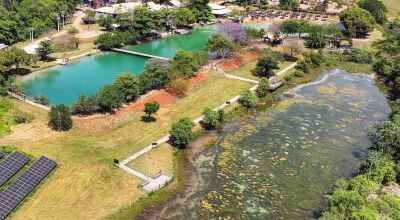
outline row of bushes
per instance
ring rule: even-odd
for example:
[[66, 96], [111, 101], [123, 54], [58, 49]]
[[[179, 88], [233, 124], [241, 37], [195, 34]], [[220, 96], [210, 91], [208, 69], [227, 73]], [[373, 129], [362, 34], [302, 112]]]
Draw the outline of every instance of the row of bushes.
[[[163, 88], [167, 86], [172, 89], [177, 90], [184, 90], [185, 87], [182, 88], [180, 79], [194, 75], [207, 60], [207, 54], [203, 52], [190, 52], [178, 51], [176, 55], [170, 60], [150, 59], [145, 65], [145, 69], [138, 77], [130, 73], [124, 73], [118, 76], [113, 84], [105, 86], [97, 94], [90, 96], [80, 96], [77, 101], [73, 104], [71, 109], [73, 114], [87, 115], [99, 110], [110, 111], [117, 109], [125, 102], [133, 101], [143, 94], [150, 90]], [[185, 91], [174, 91], [177, 93], [182, 93]]]

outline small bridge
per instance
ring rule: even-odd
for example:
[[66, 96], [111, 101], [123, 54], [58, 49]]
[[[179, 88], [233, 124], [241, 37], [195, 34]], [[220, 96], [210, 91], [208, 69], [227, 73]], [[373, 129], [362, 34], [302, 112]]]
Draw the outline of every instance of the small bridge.
[[139, 52], [132, 51], [121, 49], [115, 48], [110, 49], [117, 52], [118, 52], [134, 55], [144, 57], [151, 58], [155, 58], [159, 59], [168, 60], [169, 58], [157, 56], [155, 55], [147, 54]]

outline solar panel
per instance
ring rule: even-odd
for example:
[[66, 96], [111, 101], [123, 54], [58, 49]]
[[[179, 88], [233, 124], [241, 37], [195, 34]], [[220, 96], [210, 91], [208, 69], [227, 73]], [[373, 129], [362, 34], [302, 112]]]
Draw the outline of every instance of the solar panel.
[[4, 219], [33, 189], [45, 178], [56, 165], [56, 162], [53, 161], [43, 156], [42, 156], [20, 176], [10, 186], [0, 193], [0, 220]]
[[23, 167], [29, 160], [29, 159], [30, 158], [23, 154], [18, 152], [15, 152], [12, 154], [3, 161], [0, 165], [0, 186], [1, 186]]

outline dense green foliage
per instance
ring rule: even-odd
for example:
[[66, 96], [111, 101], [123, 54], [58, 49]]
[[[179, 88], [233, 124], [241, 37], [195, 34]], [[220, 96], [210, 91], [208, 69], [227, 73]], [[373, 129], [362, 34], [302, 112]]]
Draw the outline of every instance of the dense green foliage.
[[53, 130], [58, 131], [67, 131], [72, 128], [73, 122], [71, 117], [71, 113], [70, 109], [66, 106], [62, 104], [61, 104], [51, 108], [48, 114], [49, 121], [48, 124]]
[[54, 46], [54, 42], [50, 40], [45, 40], [41, 42], [40, 41], [39, 47], [37, 49], [37, 53], [43, 61], [49, 59], [48, 55], [56, 51], [55, 47]]
[[400, 98], [399, 88], [400, 78], [399, 63], [400, 43], [399, 45], [400, 36], [397, 28], [400, 28], [399, 21], [395, 21], [387, 26], [386, 38], [377, 42], [375, 46], [378, 50], [375, 60], [373, 58], [371, 52], [358, 49], [345, 56], [349, 59], [359, 63], [369, 63], [374, 62], [374, 70], [378, 74], [380, 79], [390, 88], [390, 97], [393, 101], [393, 106], [391, 119], [381, 123], [377, 126], [375, 131], [370, 134], [374, 142], [361, 164], [359, 168], [359, 175], [350, 180], [342, 181], [337, 184], [333, 193], [327, 196], [328, 205], [321, 219], [327, 220], [330, 219], [400, 219], [400, 198], [394, 195], [390, 188], [385, 188], [386, 185], [391, 184], [394, 188], [399, 187], [395, 182], [399, 183], [400, 177], [400, 115], [398, 109], [400, 109]]
[[40, 105], [50, 106], [50, 100], [48, 99], [49, 98], [43, 95], [38, 95], [34, 97], [34, 101], [37, 103], [42, 104]]
[[195, 124], [188, 118], [182, 118], [177, 122], [173, 124], [169, 133], [170, 133], [170, 140], [173, 146], [179, 147], [182, 148], [186, 147], [190, 140], [194, 135], [192, 131], [193, 128]]
[[165, 60], [155, 59], [153, 58], [146, 62], [144, 71], [140, 74], [139, 78], [141, 87], [144, 91], [147, 91], [153, 89], [157, 89], [162, 87], [166, 85], [171, 79], [171, 77], [169, 73], [170, 71], [170, 66], [169, 61]]
[[374, 17], [366, 10], [361, 8], [356, 7], [352, 7], [347, 9], [340, 14], [340, 20], [346, 28], [348, 33], [353, 37], [364, 37], [370, 32], [373, 30], [375, 21]]
[[310, 27], [310, 23], [306, 20], [302, 19], [288, 19], [290, 20], [286, 20], [281, 24], [280, 29], [283, 33], [288, 34], [298, 34], [299, 36], [302, 34], [307, 32], [309, 27]]
[[79, 0], [5, 0], [0, 2], [0, 42], [12, 44], [25, 40], [29, 37], [29, 28], [33, 28], [34, 37], [37, 37], [49, 30], [57, 28], [57, 18], [65, 21], [74, 13], [76, 5], [81, 1]]
[[258, 59], [255, 69], [251, 72], [254, 72], [252, 73], [258, 76], [270, 78], [276, 74], [272, 71], [275, 69], [279, 69], [278, 62], [272, 57], [262, 57]]
[[238, 102], [243, 106], [247, 108], [253, 108], [258, 106], [259, 102], [259, 101], [256, 95], [249, 90], [244, 90], [241, 94], [239, 99]]
[[238, 48], [238, 45], [231, 41], [226, 38], [220, 34], [213, 34], [208, 40], [208, 41], [205, 48], [206, 51], [210, 52], [212, 58], [228, 58], [234, 55]]
[[173, 19], [176, 25], [179, 26], [185, 26], [194, 23], [196, 20], [196, 18], [193, 12], [188, 8], [184, 7], [181, 7], [175, 11], [173, 15]]
[[211, 108], [205, 108], [203, 112], [204, 119], [202, 121], [206, 128], [214, 128], [218, 126], [222, 120], [223, 114], [222, 116], [220, 112], [213, 111]]
[[305, 73], [309, 73], [311, 70], [312, 69], [318, 67], [324, 62], [325, 62], [326, 58], [322, 50], [317, 51], [319, 52], [312, 52], [312, 51], [305, 54], [302, 60], [299, 61], [297, 66], [296, 67], [297, 70], [300, 70]]
[[113, 48], [117, 48], [122, 46], [123, 41], [123, 37], [124, 37], [121, 32], [115, 31], [113, 32], [108, 32], [101, 35], [95, 40], [95, 44], [101, 49], [104, 50], [109, 50]]
[[284, 9], [296, 11], [300, 8], [300, 5], [299, 0], [279, 0], [279, 5]]
[[123, 73], [118, 76], [114, 82], [115, 87], [124, 98], [125, 101], [130, 101], [135, 99], [139, 96], [141, 92], [141, 88], [140, 83], [138, 78], [131, 73]]
[[108, 85], [103, 88], [102, 88], [98, 94], [98, 102], [100, 106], [101, 107], [106, 110], [111, 110], [119, 108], [122, 104], [124, 100], [124, 97], [122, 93], [113, 85]]
[[145, 105], [144, 111], [147, 115], [147, 117], [151, 118], [153, 113], [154, 114], [159, 110], [160, 106], [158, 102], [154, 101], [152, 102], [146, 102]]
[[200, 65], [196, 59], [193, 55], [193, 53], [184, 51], [178, 51], [172, 59], [170, 63], [171, 70], [179, 74], [181, 74], [185, 76], [193, 75], [199, 70], [200, 66]]
[[255, 91], [258, 97], [260, 98], [264, 97], [268, 95], [270, 91], [269, 90], [269, 81], [267, 80], [268, 79], [262, 78], [259, 83], [257, 89]]
[[386, 15], [388, 11], [388, 10], [384, 3], [380, 0], [362, 0], [358, 2], [358, 5], [362, 8], [370, 12], [373, 17], [374, 17], [376, 22], [382, 24], [386, 21]]
[[98, 103], [97, 96], [95, 95], [89, 96], [87, 97], [83, 95], [79, 96], [78, 100], [72, 104], [71, 110], [73, 114], [87, 115], [97, 110]]
[[200, 21], [198, 22], [209, 20], [211, 17], [211, 8], [207, 5], [209, 2], [209, 0], [190, 0], [188, 5], [189, 7], [192, 11], [197, 21]]

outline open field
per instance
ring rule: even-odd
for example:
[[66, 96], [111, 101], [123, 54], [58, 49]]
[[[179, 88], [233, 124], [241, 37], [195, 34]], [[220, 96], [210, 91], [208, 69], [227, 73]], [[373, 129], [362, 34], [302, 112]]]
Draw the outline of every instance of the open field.
[[[34, 115], [35, 119], [32, 123], [18, 125], [13, 128], [14, 132], [0, 140], [0, 145], [12, 145], [25, 152], [36, 157], [44, 155], [55, 160], [59, 165], [57, 170], [29, 200], [13, 215], [13, 219], [65, 219], [65, 215], [70, 219], [100, 219], [129, 205], [147, 194], [137, 187], [140, 180], [113, 166], [112, 162], [114, 158], [122, 159], [144, 147], [167, 133], [172, 123], [185, 116], [192, 118], [198, 117], [205, 107], [215, 107], [230, 98], [238, 94], [242, 89], [251, 87], [252, 84], [219, 76], [212, 76], [205, 82], [193, 88], [186, 97], [174, 100], [173, 102], [162, 107], [156, 117], [157, 121], [149, 123], [141, 121], [142, 112], [131, 110], [128, 115], [129, 119], [118, 126], [100, 130], [88, 131], [97, 124], [85, 124], [78, 122], [70, 132], [64, 133], [53, 132], [47, 126], [47, 112], [17, 101], [13, 101], [14, 105], [21, 109]], [[162, 155], [167, 160], [159, 161], [161, 168], [153, 168], [147, 172], [151, 174], [161, 169], [171, 173], [172, 167], [172, 151], [165, 146], [160, 147], [157, 151], [149, 153], [149, 157], [139, 158], [144, 162], [149, 161]], [[140, 163], [132, 165], [138, 169], [146, 169], [154, 164], [145, 165]], [[114, 117], [121, 117], [117, 113]]]
[[400, 2], [397, 0], [383, 0], [383, 1], [387, 7], [389, 11], [388, 15], [389, 19], [391, 19], [398, 18], [400, 15]]

